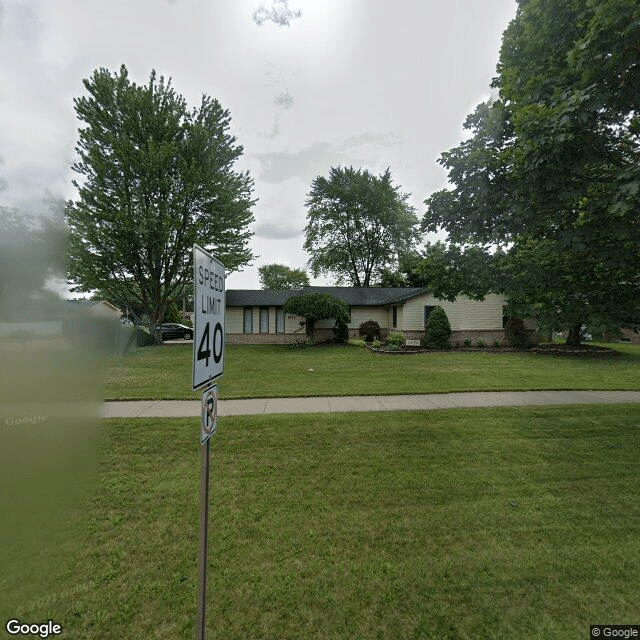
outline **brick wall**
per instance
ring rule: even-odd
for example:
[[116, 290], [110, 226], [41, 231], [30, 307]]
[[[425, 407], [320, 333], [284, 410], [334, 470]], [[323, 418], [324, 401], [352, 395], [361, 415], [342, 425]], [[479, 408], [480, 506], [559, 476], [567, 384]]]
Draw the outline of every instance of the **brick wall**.
[[226, 344], [290, 344], [297, 340], [303, 340], [307, 338], [304, 332], [294, 334], [288, 333], [254, 333], [250, 334], [240, 333], [226, 333]]

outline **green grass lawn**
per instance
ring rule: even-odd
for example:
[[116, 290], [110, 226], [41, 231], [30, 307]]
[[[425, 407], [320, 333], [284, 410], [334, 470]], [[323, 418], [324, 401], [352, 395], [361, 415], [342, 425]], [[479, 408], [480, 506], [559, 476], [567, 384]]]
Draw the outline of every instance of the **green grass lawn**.
[[[395, 413], [236, 417], [222, 419], [212, 446], [212, 458], [207, 639], [214, 639], [486, 639], [578, 639], [588, 637], [590, 624], [638, 622], [640, 583], [640, 405], [487, 409]], [[81, 532], [66, 543], [67, 562], [28, 577], [29, 583], [55, 579], [55, 598], [39, 598], [37, 593], [12, 610], [28, 621], [53, 619], [64, 627], [65, 637], [86, 639], [195, 638], [197, 583], [199, 468], [198, 423], [192, 419], [106, 420], [97, 492], [78, 522]], [[4, 582], [21, 574], [6, 571]]]
[[[232, 346], [227, 346], [224, 377], [219, 382], [220, 398], [401, 394], [467, 391], [557, 389], [640, 389], [640, 345], [614, 345], [621, 353], [620, 357], [596, 358], [518, 353], [464, 352], [440, 352], [393, 356], [377, 355], [360, 348], [338, 346], [307, 349], [292, 349], [287, 346]], [[192, 345], [166, 345], [140, 349], [131, 355], [113, 362], [107, 378], [106, 397], [110, 399], [194, 399], [199, 396], [191, 390], [192, 370]]]

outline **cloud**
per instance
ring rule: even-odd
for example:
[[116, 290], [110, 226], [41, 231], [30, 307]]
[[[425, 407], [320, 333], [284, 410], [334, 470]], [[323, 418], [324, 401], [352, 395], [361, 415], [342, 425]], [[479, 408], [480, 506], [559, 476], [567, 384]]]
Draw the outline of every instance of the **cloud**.
[[293, 19], [301, 17], [302, 13], [301, 10], [293, 10], [288, 7], [289, 0], [274, 0], [274, 4], [269, 8], [261, 5], [253, 12], [252, 16], [253, 20], [258, 26], [262, 26], [265, 22], [270, 21], [279, 26], [289, 26]]
[[255, 235], [258, 237], [268, 239], [289, 239], [299, 237], [304, 233], [304, 229], [292, 224], [286, 220], [277, 220], [275, 221], [267, 221], [257, 224], [254, 228]]
[[291, 109], [294, 102], [294, 98], [287, 90], [277, 95], [273, 101], [273, 103], [279, 108], [275, 115], [270, 137], [274, 138], [280, 133], [280, 121], [283, 113]]
[[[390, 132], [384, 133], [364, 132], [355, 136], [349, 137], [337, 143], [326, 141], [315, 143], [308, 147], [297, 151], [287, 151], [258, 154], [254, 154], [261, 164], [260, 180], [269, 183], [278, 183], [294, 176], [298, 176], [308, 183], [320, 175], [327, 175], [331, 166], [345, 165], [364, 166], [375, 164], [378, 159], [379, 151], [404, 143], [404, 139]], [[274, 128], [278, 125], [276, 121]]]
[[294, 97], [286, 90], [276, 96], [273, 103], [284, 110], [288, 110], [292, 108], [294, 101]]

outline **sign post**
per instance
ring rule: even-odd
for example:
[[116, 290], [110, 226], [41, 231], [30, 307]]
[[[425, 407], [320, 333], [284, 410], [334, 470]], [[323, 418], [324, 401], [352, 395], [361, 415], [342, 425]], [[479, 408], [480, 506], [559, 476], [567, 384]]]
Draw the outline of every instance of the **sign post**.
[[210, 440], [217, 430], [217, 412], [218, 390], [217, 385], [210, 386], [212, 381], [223, 375], [224, 368], [225, 334], [225, 274], [224, 265], [198, 245], [193, 246], [194, 267], [194, 316], [193, 365], [193, 390], [206, 386], [202, 394], [200, 439], [201, 445], [200, 536], [199, 559], [199, 586], [197, 632], [197, 640], [205, 640], [206, 583], [207, 565], [210, 457]]

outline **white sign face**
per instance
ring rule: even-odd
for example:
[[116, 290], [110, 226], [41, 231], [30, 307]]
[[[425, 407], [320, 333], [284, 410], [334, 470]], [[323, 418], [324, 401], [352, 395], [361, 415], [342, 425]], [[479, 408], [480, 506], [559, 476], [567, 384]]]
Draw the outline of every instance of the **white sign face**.
[[197, 389], [222, 375], [224, 368], [225, 330], [225, 272], [224, 265], [199, 246], [194, 245], [194, 326], [193, 349], [193, 390]]
[[204, 390], [202, 394], [201, 411], [201, 431], [200, 436], [201, 444], [203, 444], [212, 436], [216, 433], [217, 429], [218, 386], [215, 385]]

